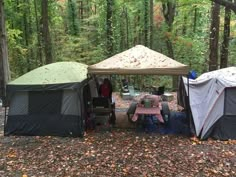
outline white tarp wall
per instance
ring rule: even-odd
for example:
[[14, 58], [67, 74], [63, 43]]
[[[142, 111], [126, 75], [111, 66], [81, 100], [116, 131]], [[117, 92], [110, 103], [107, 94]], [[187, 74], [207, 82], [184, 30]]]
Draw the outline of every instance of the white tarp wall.
[[[211, 72], [206, 73], [202, 75], [195, 80], [189, 79], [189, 89], [190, 105], [194, 122], [197, 137], [201, 132], [201, 137], [203, 137], [215, 122], [223, 115], [224, 111], [224, 91], [226, 87], [236, 87], [236, 67], [230, 67], [228, 68], [222, 69]], [[188, 92], [187, 78], [183, 78], [185, 86], [185, 90]]]

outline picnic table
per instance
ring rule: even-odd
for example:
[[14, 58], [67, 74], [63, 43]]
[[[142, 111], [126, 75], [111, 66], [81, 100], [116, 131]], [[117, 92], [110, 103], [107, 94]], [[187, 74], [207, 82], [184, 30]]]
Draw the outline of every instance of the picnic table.
[[137, 106], [134, 114], [132, 118], [132, 121], [135, 122], [138, 120], [139, 115], [152, 115], [156, 116], [159, 121], [159, 122], [164, 123], [163, 117], [162, 117], [160, 108], [158, 107], [152, 107], [148, 108], [139, 106]]

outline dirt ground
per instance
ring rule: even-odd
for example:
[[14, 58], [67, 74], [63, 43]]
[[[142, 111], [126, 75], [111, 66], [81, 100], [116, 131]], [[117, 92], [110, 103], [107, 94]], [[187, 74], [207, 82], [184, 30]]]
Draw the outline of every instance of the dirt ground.
[[[137, 177], [203, 177], [207, 176], [212, 177], [225, 176], [232, 177], [236, 176], [236, 141], [232, 140], [226, 141], [218, 141], [214, 140], [200, 141], [196, 138], [176, 135], [171, 135], [151, 134], [136, 132], [132, 124], [129, 123], [125, 111], [132, 100], [120, 101], [119, 95], [115, 95], [118, 108], [116, 112], [117, 118], [117, 127], [110, 132], [87, 132], [83, 138], [54, 137], [22, 136], [3, 136], [3, 109], [0, 108], [0, 177], [67, 177], [72, 176], [111, 177], [115, 176], [120, 177], [124, 176]], [[170, 103], [171, 110], [178, 107]]]

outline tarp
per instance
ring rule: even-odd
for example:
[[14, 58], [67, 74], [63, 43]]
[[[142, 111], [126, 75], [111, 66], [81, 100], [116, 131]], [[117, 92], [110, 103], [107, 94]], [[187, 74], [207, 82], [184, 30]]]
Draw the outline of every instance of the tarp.
[[73, 62], [56, 62], [58, 63], [54, 63], [43, 66], [35, 69], [25, 74], [13, 81], [7, 84], [10, 85], [43, 85], [52, 84], [71, 83], [80, 82], [87, 78], [87, 65], [81, 63]]
[[7, 85], [7, 89], [8, 93], [17, 91], [44, 90], [50, 90], [67, 89], [65, 88], [73, 89], [78, 87], [82, 84], [77, 84], [83, 82], [87, 77], [87, 68], [88, 66], [84, 64], [75, 62], [58, 62], [50, 64], [35, 69], [21, 76], [13, 81], [9, 82]]
[[[221, 69], [203, 74], [196, 79], [195, 80], [189, 79], [189, 99], [196, 132], [197, 137], [201, 134], [201, 138], [203, 138], [210, 128], [225, 114], [236, 115], [236, 114], [232, 112], [233, 109], [230, 109], [231, 111], [230, 113], [225, 113], [226, 109], [225, 106], [230, 107], [228, 108], [236, 107], [236, 102], [231, 102], [226, 105], [226, 101], [224, 101], [236, 96], [234, 95], [228, 95], [229, 98], [225, 98], [225, 92], [226, 88], [236, 88], [236, 67], [230, 67]], [[185, 87], [186, 92], [188, 92], [188, 83], [187, 78], [182, 77]]]
[[141, 45], [136, 45], [136, 46], [125, 51], [121, 53], [115, 55], [96, 64], [92, 65], [88, 67], [88, 73], [93, 74], [147, 74], [170, 75], [186, 75], [188, 72], [188, 66], [178, 62], [162, 54]]

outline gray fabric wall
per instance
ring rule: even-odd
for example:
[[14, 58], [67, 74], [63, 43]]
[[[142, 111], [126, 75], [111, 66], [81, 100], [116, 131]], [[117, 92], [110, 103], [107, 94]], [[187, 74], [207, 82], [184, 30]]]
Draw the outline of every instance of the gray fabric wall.
[[231, 87], [233, 88], [226, 88], [225, 92], [226, 96], [225, 101], [225, 113], [223, 114], [228, 115], [235, 115], [236, 117], [236, 87]]
[[77, 90], [64, 90], [63, 95], [62, 106], [61, 110], [61, 114], [66, 115], [81, 115], [81, 108], [80, 104], [81, 104], [79, 97], [79, 90], [77, 93]]
[[27, 115], [28, 113], [28, 101], [29, 99], [28, 92], [23, 91], [21, 92], [16, 92], [13, 94], [10, 102], [9, 111], [8, 115]]

